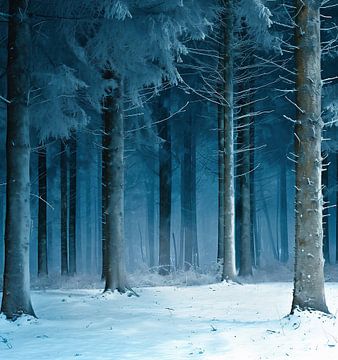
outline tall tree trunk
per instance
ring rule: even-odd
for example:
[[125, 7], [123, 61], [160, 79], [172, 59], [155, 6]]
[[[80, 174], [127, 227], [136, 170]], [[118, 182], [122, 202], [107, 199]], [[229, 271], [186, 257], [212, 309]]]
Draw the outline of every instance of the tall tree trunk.
[[197, 216], [196, 183], [196, 133], [193, 132], [194, 127], [192, 118], [190, 118], [191, 136], [192, 137], [191, 142], [191, 184], [190, 182], [191, 190], [191, 224], [192, 242], [193, 264], [195, 268], [200, 266], [199, 259], [199, 251], [197, 233]]
[[225, 217], [224, 210], [224, 188], [225, 190], [224, 179], [225, 174], [224, 167], [224, 146], [225, 142], [224, 121], [224, 108], [222, 105], [218, 105], [218, 246], [217, 259], [218, 263], [223, 265], [224, 257], [224, 215]]
[[184, 265], [185, 257], [185, 228], [186, 218], [185, 220], [186, 214], [185, 210], [186, 204], [186, 192], [184, 191], [185, 187], [185, 183], [183, 174], [184, 172], [184, 159], [181, 160], [180, 169], [181, 173], [180, 190], [180, 236], [179, 257], [179, 261], [178, 261], [180, 269], [184, 269], [185, 263]]
[[[251, 168], [250, 163], [250, 118], [248, 115], [250, 112], [250, 106], [244, 104], [241, 108], [240, 117], [242, 117], [239, 122], [238, 137], [238, 142], [240, 147], [238, 159], [240, 164], [239, 169], [239, 196], [240, 202], [239, 206], [240, 210], [239, 216], [240, 220], [240, 267], [239, 276], [247, 276], [252, 275], [252, 256], [251, 221], [251, 185], [250, 172]], [[245, 97], [244, 102], [250, 101], [247, 97]]]
[[[163, 121], [158, 124], [158, 134], [161, 140], [159, 148], [159, 179], [160, 201], [159, 236], [159, 264], [160, 268], [159, 273], [162, 275], [167, 275], [170, 271], [170, 249], [171, 227], [171, 200], [172, 178], [171, 140], [171, 133], [169, 121]], [[168, 117], [168, 112], [159, 99], [158, 106], [158, 116], [160, 119], [164, 119]]]
[[149, 179], [146, 184], [147, 196], [147, 231], [149, 250], [149, 264], [150, 268], [153, 268], [155, 264], [155, 226], [154, 222], [155, 218], [155, 210], [154, 206], [155, 204], [154, 183], [154, 179], [152, 174], [151, 174]]
[[233, 83], [234, 73], [234, 61], [233, 56], [234, 36], [233, 32], [234, 22], [234, 7], [233, 0], [226, 1], [223, 18], [224, 34], [223, 67], [224, 91], [223, 95], [225, 103], [224, 106], [224, 261], [222, 278], [225, 280], [233, 279], [236, 275], [235, 260], [235, 196], [234, 173], [234, 125], [233, 121], [234, 101], [233, 95], [234, 89]]
[[[325, 262], [329, 263], [330, 261], [330, 246], [329, 241], [330, 243], [329, 232], [329, 209], [323, 209], [323, 254]], [[323, 195], [323, 200], [326, 205], [329, 203], [328, 189], [329, 183], [329, 179], [328, 168], [326, 165], [325, 169], [323, 166], [322, 173], [322, 179], [323, 191], [322, 189]], [[329, 156], [327, 152], [322, 152], [322, 159], [327, 161], [328, 156]]]
[[199, 266], [199, 259], [197, 239], [196, 218], [196, 152], [195, 135], [193, 129], [193, 121], [190, 116], [186, 121], [184, 132], [184, 151], [181, 172], [181, 181], [183, 185], [181, 188], [182, 193], [181, 196], [181, 204], [182, 208], [181, 212], [183, 216], [181, 223], [183, 227], [184, 252], [185, 256], [184, 264], [185, 270], [189, 270], [191, 266]]
[[287, 163], [285, 158], [281, 163], [280, 184], [280, 189], [279, 193], [280, 201], [280, 211], [281, 215], [279, 227], [280, 227], [281, 249], [281, 258], [280, 258], [283, 263], [287, 263], [289, 258], [288, 235], [288, 208], [287, 203], [288, 205], [287, 198], [288, 198], [287, 191]]
[[68, 184], [68, 163], [67, 146], [62, 139], [61, 142], [60, 165], [60, 177], [61, 199], [61, 275], [68, 275]]
[[[107, 259], [106, 244], [107, 230], [106, 213], [105, 213], [107, 205], [106, 203], [107, 199], [107, 179], [106, 166], [108, 158], [107, 159], [108, 150], [109, 138], [106, 131], [109, 127], [110, 117], [110, 113], [104, 109], [103, 114], [103, 121], [102, 144], [102, 275], [102, 279], [105, 279], [105, 275], [107, 267]], [[107, 104], [103, 104], [105, 109], [109, 106], [108, 97], [106, 100]]]
[[294, 289], [293, 293], [292, 312], [298, 308], [302, 310], [312, 309], [324, 312], [329, 312], [325, 301], [324, 284], [323, 255], [322, 199], [321, 178], [322, 163], [321, 154], [321, 138], [323, 123], [321, 116], [321, 56], [320, 23], [320, 10], [321, 0], [295, 0], [296, 22], [295, 30], [296, 48], [295, 52], [297, 73], [296, 82], [297, 124], [295, 128], [295, 153], [297, 158], [296, 171], [296, 224]]
[[77, 144], [76, 133], [73, 131], [69, 142], [70, 157], [69, 155], [69, 275], [73, 276], [76, 272], [76, 208], [77, 190], [76, 186], [77, 178]]
[[92, 197], [91, 195], [92, 187], [91, 166], [89, 166], [88, 171], [88, 175], [86, 181], [86, 211], [85, 209], [86, 215], [86, 232], [85, 261], [86, 265], [87, 273], [91, 274], [93, 273], [94, 265], [93, 257], [94, 249], [92, 246], [93, 228], [92, 223], [92, 218], [91, 216], [92, 212], [91, 207], [92, 209]]
[[252, 150], [250, 155], [251, 157], [250, 162], [251, 160], [251, 169], [252, 173], [251, 174], [251, 206], [250, 204], [251, 212], [251, 226], [253, 249], [254, 266], [258, 268], [260, 264], [261, 244], [261, 240], [258, 235], [257, 212], [256, 199], [256, 195], [255, 172], [256, 174], [255, 167], [255, 120], [256, 119], [252, 118], [252, 123], [250, 127], [250, 147]]
[[[252, 253], [251, 209], [251, 152], [250, 147], [251, 141], [250, 137], [251, 119], [250, 113], [252, 112], [251, 97], [250, 89], [253, 82], [247, 80], [243, 80], [239, 87], [239, 114], [237, 122], [238, 144], [238, 172], [239, 212], [238, 216], [239, 222], [240, 263], [239, 276], [248, 276], [252, 275], [252, 262], [253, 258]], [[249, 69], [253, 62], [252, 49], [248, 48], [245, 44], [248, 38], [246, 19], [241, 18], [241, 29], [240, 38], [244, 43], [242, 51], [243, 55], [242, 66]], [[244, 70], [244, 76], [248, 77], [249, 74], [247, 70]]]
[[114, 291], [125, 292], [127, 285], [125, 270], [124, 237], [124, 128], [122, 83], [120, 81], [118, 86], [111, 95], [106, 97], [106, 106], [105, 115], [107, 118], [105, 132], [107, 136], [107, 150], [105, 167], [107, 183], [107, 193], [105, 213], [106, 215], [106, 256], [107, 266], [105, 274], [105, 291]]
[[31, 37], [29, 19], [26, 13], [28, 3], [24, 0], [11, 0], [9, 4], [8, 39], [7, 88], [8, 93], [7, 97], [10, 102], [7, 108], [7, 137], [6, 141], [7, 175], [6, 219], [5, 230], [5, 260], [3, 292], [1, 311], [10, 319], [14, 319], [23, 314], [34, 315], [30, 297], [29, 245], [31, 226], [30, 201], [30, 180], [29, 167], [30, 161], [29, 110], [28, 106], [30, 86]]
[[47, 247], [47, 182], [47, 174], [46, 151], [46, 147], [42, 144], [39, 150], [38, 157], [38, 171], [39, 193], [38, 216], [38, 276], [45, 276], [48, 274]]
[[192, 152], [191, 154], [192, 146], [192, 134], [191, 119], [187, 118], [184, 130], [184, 147], [183, 160], [181, 170], [181, 174], [183, 186], [180, 190], [184, 192], [181, 196], [181, 205], [183, 208], [181, 212], [183, 215], [183, 222], [181, 222], [183, 226], [184, 244], [184, 269], [188, 270], [192, 267], [193, 263], [193, 253], [192, 246], [193, 248], [192, 219], [192, 160]]

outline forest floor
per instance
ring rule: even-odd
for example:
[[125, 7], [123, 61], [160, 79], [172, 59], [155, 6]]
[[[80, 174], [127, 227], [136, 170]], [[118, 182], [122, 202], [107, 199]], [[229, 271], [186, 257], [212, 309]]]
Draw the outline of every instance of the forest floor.
[[[0, 316], [0, 360], [68, 360], [77, 358], [84, 360], [166, 360], [203, 359], [207, 360], [302, 359], [338, 359], [338, 325], [335, 318], [331, 318], [315, 313], [308, 313], [297, 316], [284, 317], [290, 310], [292, 290], [292, 283], [228, 284], [224, 283], [198, 286], [149, 287], [136, 289], [140, 297], [115, 294], [104, 295], [98, 290], [61, 290], [33, 291], [32, 296], [33, 303], [39, 319], [26, 317], [10, 323]], [[334, 315], [338, 307], [338, 283], [327, 283], [326, 290], [328, 305]]]

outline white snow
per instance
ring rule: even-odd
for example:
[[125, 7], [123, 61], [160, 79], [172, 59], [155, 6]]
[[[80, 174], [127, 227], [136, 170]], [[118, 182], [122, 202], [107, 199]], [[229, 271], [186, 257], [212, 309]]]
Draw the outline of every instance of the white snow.
[[[65, 360], [78, 358], [82, 360], [158, 360], [203, 359], [207, 360], [268, 359], [338, 359], [338, 327], [334, 318], [324, 317], [317, 313], [308, 313], [287, 318], [282, 318], [290, 311], [292, 288], [292, 283], [263, 283], [242, 285], [217, 284], [187, 287], [152, 287], [136, 289], [140, 297], [129, 297], [117, 294], [102, 295], [99, 290], [62, 290], [34, 291], [32, 295], [33, 303], [39, 319], [23, 318], [15, 322], [9, 322], [0, 317], [0, 360]], [[338, 283], [327, 283], [326, 288], [328, 304], [334, 315], [338, 305]]]

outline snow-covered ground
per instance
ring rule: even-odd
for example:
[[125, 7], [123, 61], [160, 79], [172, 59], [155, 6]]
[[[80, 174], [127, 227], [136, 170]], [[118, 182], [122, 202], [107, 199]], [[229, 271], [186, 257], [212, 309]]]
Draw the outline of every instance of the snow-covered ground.
[[[15, 322], [9, 322], [0, 317], [0, 360], [66, 360], [78, 358], [82, 360], [170, 360], [197, 359], [213, 360], [262, 359], [338, 359], [338, 326], [334, 318], [323, 317], [319, 314], [315, 313], [283, 318], [290, 310], [292, 283], [263, 283], [258, 284], [236, 285], [220, 284], [186, 287], [152, 287], [136, 289], [140, 297], [115, 294], [103, 295], [97, 290], [64, 290], [34, 291], [32, 295], [33, 302], [39, 319], [23, 318]], [[331, 311], [334, 315], [338, 306], [338, 283], [328, 283], [326, 289], [328, 303]]]

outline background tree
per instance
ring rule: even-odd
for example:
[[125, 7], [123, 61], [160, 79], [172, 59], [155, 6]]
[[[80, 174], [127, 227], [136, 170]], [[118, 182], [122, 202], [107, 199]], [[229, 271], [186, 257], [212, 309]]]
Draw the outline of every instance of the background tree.
[[47, 150], [45, 145], [41, 144], [38, 150], [38, 162], [39, 192], [38, 225], [38, 274], [46, 276], [48, 273], [47, 236]]

